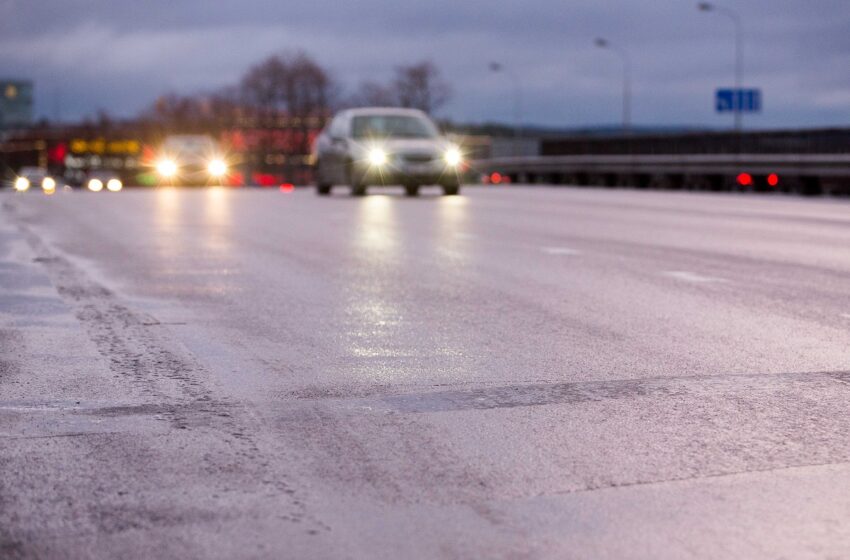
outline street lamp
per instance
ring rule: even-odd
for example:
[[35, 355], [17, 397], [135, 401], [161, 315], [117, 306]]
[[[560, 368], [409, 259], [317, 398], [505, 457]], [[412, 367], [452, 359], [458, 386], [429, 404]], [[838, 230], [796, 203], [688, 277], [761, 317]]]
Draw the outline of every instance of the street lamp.
[[742, 127], [742, 116], [740, 104], [740, 92], [742, 85], [743, 63], [743, 34], [740, 16], [734, 10], [708, 2], [699, 2], [697, 5], [698, 10], [704, 12], [715, 12], [730, 18], [734, 22], [736, 36], [735, 53], [735, 94], [733, 106], [734, 121], [736, 130], [740, 131]]
[[508, 68], [506, 68], [500, 63], [492, 61], [489, 65], [489, 69], [494, 72], [503, 72], [509, 76], [513, 83], [514, 87], [514, 105], [515, 135], [516, 139], [514, 143], [514, 154], [518, 155], [519, 146], [517, 144], [520, 142], [523, 135], [522, 112], [522, 89], [520, 80], [517, 74]]
[[627, 53], [624, 49], [612, 44], [607, 40], [603, 38], [596, 38], [594, 43], [597, 47], [610, 50], [620, 56], [623, 64], [623, 102], [622, 114], [623, 130], [626, 132], [630, 131], [631, 125], [631, 60]]

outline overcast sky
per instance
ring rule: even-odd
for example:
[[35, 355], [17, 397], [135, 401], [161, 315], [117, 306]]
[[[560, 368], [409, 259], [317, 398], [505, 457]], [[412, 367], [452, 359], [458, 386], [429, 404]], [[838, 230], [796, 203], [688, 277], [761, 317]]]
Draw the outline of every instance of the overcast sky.
[[[622, 68], [614, 54], [593, 46], [594, 37], [601, 35], [631, 52], [634, 69], [634, 122], [643, 125], [731, 125], [731, 117], [713, 114], [713, 89], [733, 82], [734, 38], [732, 21], [716, 13], [701, 13], [690, 0], [430, 0], [426, 1], [250, 0], [0, 0], [0, 76], [34, 79], [37, 114], [53, 117], [58, 107], [63, 119], [79, 118], [103, 109], [120, 116], [131, 116], [152, 103], [158, 94], [203, 92], [235, 82], [248, 66], [275, 52], [302, 49], [328, 68], [343, 86], [353, 89], [360, 81], [388, 79], [394, 66], [431, 58], [454, 87], [453, 99], [439, 114], [469, 122], [512, 120], [511, 83], [507, 75], [490, 73], [487, 63], [494, 59], [513, 69], [522, 83], [525, 122], [555, 126], [580, 126], [618, 123], [620, 117]], [[724, 3], [741, 14], [745, 31], [745, 84], [763, 88], [764, 113], [745, 119], [747, 127], [850, 126], [850, 3], [846, 0], [744, 0]]]

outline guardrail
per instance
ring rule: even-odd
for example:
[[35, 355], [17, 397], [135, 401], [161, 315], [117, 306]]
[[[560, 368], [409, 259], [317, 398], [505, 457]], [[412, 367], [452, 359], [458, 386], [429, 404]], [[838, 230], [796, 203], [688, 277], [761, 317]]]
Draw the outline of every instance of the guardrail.
[[850, 154], [722, 154], [700, 155], [583, 155], [510, 157], [479, 160], [472, 163], [473, 167], [489, 176], [495, 175], [509, 177], [511, 182], [670, 189], [783, 191], [804, 194], [850, 194]]

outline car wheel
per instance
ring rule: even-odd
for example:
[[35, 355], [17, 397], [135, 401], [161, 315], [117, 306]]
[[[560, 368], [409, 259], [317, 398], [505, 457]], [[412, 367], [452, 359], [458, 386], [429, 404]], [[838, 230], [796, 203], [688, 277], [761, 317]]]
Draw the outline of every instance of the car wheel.
[[332, 184], [328, 183], [324, 171], [324, 164], [323, 160], [319, 159], [316, 162], [314, 169], [314, 179], [317, 195], [327, 195], [331, 193]]
[[445, 196], [457, 196], [460, 192], [460, 183], [447, 183], [442, 185], [442, 188]]
[[410, 197], [414, 197], [418, 196], [419, 192], [419, 185], [405, 185], [404, 187], [406, 196]]
[[367, 192], [367, 185], [363, 182], [363, 178], [357, 175], [352, 163], [350, 161], [347, 166], [346, 176], [347, 182], [350, 186], [352, 196], [364, 196]]

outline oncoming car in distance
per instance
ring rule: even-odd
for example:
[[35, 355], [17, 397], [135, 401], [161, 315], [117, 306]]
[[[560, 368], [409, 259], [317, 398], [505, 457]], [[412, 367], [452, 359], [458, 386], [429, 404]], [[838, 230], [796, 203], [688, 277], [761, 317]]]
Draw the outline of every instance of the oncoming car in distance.
[[22, 167], [13, 182], [13, 188], [19, 192], [24, 192], [28, 190], [32, 187], [37, 188], [41, 188], [45, 193], [50, 194], [56, 191], [58, 185], [56, 179], [50, 175], [46, 170], [40, 167]]
[[403, 185], [408, 196], [416, 196], [421, 185], [435, 184], [441, 186], [446, 196], [459, 194], [463, 162], [463, 157], [459, 148], [440, 135], [436, 126], [424, 112], [412, 109], [390, 108], [361, 108], [340, 111], [317, 138], [314, 147], [315, 180], [318, 194], [327, 196], [334, 185], [345, 184], [350, 186], [353, 196], [365, 195], [369, 185]]
[[90, 191], [97, 192], [104, 190], [111, 192], [120, 192], [123, 188], [123, 183], [119, 175], [115, 172], [107, 170], [93, 170], [88, 172], [83, 182], [83, 186]]
[[173, 135], [167, 137], [163, 143], [158, 157], [154, 163], [156, 174], [161, 184], [179, 184], [202, 185], [221, 184], [227, 177], [229, 173], [229, 166], [217, 142], [207, 135]]

